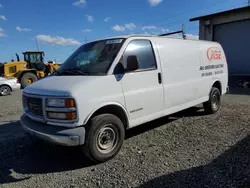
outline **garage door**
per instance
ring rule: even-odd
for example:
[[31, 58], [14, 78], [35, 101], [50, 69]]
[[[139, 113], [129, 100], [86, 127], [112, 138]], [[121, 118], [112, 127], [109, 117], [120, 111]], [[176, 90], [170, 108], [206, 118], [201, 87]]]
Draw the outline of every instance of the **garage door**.
[[218, 42], [223, 46], [225, 53], [227, 57], [229, 69], [229, 74], [243, 75], [247, 74], [250, 75], [250, 20], [245, 20], [241, 21], [224, 24], [214, 26], [214, 41]]

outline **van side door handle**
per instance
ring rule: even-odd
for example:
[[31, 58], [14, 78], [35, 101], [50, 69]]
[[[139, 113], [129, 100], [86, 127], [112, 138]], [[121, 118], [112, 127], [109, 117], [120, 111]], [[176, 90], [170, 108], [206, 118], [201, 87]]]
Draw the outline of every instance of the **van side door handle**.
[[161, 73], [158, 73], [158, 80], [159, 84], [162, 84], [162, 78]]

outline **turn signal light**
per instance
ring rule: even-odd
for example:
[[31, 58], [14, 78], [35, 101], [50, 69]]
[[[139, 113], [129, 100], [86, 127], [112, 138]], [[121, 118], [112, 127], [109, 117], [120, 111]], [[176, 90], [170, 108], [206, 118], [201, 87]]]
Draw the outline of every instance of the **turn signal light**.
[[72, 99], [66, 99], [65, 102], [65, 107], [71, 108], [69, 107], [75, 107], [75, 101]]
[[76, 112], [69, 112], [65, 113], [59, 112], [48, 112], [47, 114], [50, 119], [54, 119], [65, 120], [75, 120], [76, 118]]
[[67, 113], [66, 114], [66, 119], [69, 120], [75, 120], [76, 118], [76, 112], [69, 112]]

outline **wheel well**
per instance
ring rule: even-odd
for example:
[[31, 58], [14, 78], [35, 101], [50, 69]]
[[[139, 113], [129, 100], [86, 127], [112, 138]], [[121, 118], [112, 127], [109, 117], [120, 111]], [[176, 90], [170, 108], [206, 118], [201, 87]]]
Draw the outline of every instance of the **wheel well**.
[[216, 81], [213, 85], [212, 87], [218, 88], [220, 92], [221, 95], [222, 92], [221, 83], [218, 81]]
[[6, 84], [2, 84], [1, 86], [0, 84], [0, 88], [2, 86], [8, 86], [11, 90], [12, 92], [12, 87], [10, 85]]
[[129, 127], [128, 126], [128, 119], [126, 114], [124, 110], [120, 107], [116, 105], [107, 105], [109, 106], [105, 106], [99, 109], [92, 115], [90, 119], [95, 116], [98, 115], [107, 113], [112, 114], [118, 117], [123, 123], [125, 128]]
[[32, 73], [37, 76], [36, 72], [37, 74], [36, 70], [30, 70], [28, 71], [22, 71], [19, 76], [18, 79], [20, 81], [23, 75], [27, 73]]

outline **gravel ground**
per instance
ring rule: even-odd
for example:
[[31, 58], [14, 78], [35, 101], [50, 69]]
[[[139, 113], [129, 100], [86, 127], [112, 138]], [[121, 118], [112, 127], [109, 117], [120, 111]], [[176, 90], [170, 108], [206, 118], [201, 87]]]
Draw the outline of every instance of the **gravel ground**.
[[[49, 145], [38, 141], [32, 142], [30, 138], [23, 133], [18, 120], [22, 110], [20, 104], [20, 90], [11, 96], [0, 98], [1, 113], [0, 122], [0, 187], [13, 188], [32, 187], [30, 188], [57, 187], [66, 187], [70, 188], [79, 187], [156, 187], [168, 187], [172, 188], [187, 187], [193, 188], [198, 187], [250, 187], [250, 96], [228, 95], [224, 98], [221, 111], [214, 115], [207, 115], [198, 107], [191, 108], [175, 115], [145, 124], [137, 128], [128, 131], [127, 138], [121, 151], [116, 158], [108, 162], [102, 164], [96, 165], [91, 164], [81, 153], [79, 148], [67, 148]], [[11, 101], [10, 106], [7, 100]]]
[[23, 112], [22, 106], [22, 102], [21, 97], [22, 90], [19, 90], [12, 92], [11, 95], [7, 96], [0, 96], [0, 118], [2, 118], [10, 115], [19, 114]]

